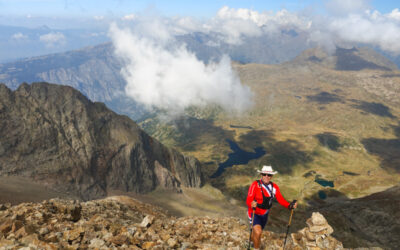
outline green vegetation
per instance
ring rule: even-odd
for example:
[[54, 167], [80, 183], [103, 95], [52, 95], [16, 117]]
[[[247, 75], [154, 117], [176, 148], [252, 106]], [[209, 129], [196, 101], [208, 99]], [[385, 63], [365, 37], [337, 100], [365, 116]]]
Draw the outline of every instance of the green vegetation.
[[[172, 122], [162, 123], [155, 116], [143, 121], [141, 125], [146, 131], [168, 145], [173, 146], [185, 153], [197, 157], [203, 164], [203, 171], [206, 181], [230, 196], [242, 201], [247, 193], [248, 186], [257, 178], [256, 170], [263, 164], [270, 164], [280, 172], [275, 181], [282, 186], [282, 191], [286, 197], [303, 199], [312, 196], [318, 200], [318, 190], [324, 190], [328, 197], [336, 191], [351, 198], [364, 196], [400, 182], [400, 135], [399, 130], [400, 102], [387, 93], [388, 98], [380, 92], [394, 93], [400, 84], [400, 77], [391, 77], [392, 85], [386, 85], [387, 77], [378, 77], [383, 74], [379, 68], [354, 71], [340, 71], [314, 63], [294, 60], [294, 62], [281, 65], [235, 65], [236, 69], [243, 83], [249, 86], [255, 94], [253, 108], [239, 117], [223, 112], [220, 108], [213, 106], [202, 109], [194, 107], [187, 108], [185, 116]], [[228, 169], [218, 178], [210, 180], [209, 176], [218, 168], [218, 164], [226, 160], [231, 151], [226, 139], [234, 140], [243, 150], [252, 152], [255, 147], [263, 147], [266, 153], [263, 157], [251, 161], [246, 165], [239, 165]], [[333, 181], [335, 187], [330, 191], [314, 182], [316, 174], [324, 179]], [[374, 177], [375, 187], [371, 187], [370, 181]], [[377, 93], [376, 88], [383, 90]]]

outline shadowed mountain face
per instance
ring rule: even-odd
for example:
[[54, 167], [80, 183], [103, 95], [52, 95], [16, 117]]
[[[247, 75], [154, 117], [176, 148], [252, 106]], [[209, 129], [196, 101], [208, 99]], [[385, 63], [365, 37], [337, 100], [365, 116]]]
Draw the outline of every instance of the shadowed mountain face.
[[11, 89], [16, 89], [21, 82], [36, 82], [40, 81], [53, 82], [60, 82], [78, 89], [91, 99], [96, 101], [105, 100], [109, 100], [112, 96], [111, 89], [99, 89], [99, 87], [107, 87], [103, 84], [112, 82], [115, 88], [120, 88], [124, 86], [124, 82], [119, 73], [122, 64], [113, 56], [112, 45], [108, 43], [93, 47], [89, 47], [79, 50], [24, 59], [14, 62], [4, 64], [0, 64], [1, 76], [0, 81], [4, 83]]
[[292, 61], [287, 63], [293, 65], [293, 63], [298, 65], [301, 64], [303, 65], [309, 63], [317, 64], [332, 69], [339, 71], [355, 71], [370, 70], [389, 71], [385, 73], [390, 76], [392, 71], [397, 69], [397, 65], [381, 54], [372, 49], [365, 47], [348, 49], [337, 47], [334, 53], [330, 55], [321, 49], [317, 48], [307, 49], [300, 54]]
[[399, 249], [400, 245], [400, 239], [398, 236], [400, 232], [400, 213], [398, 208], [400, 207], [400, 187], [398, 185], [384, 191], [361, 198], [351, 200], [343, 197], [346, 201], [340, 202], [329, 203], [320, 207], [314, 207], [319, 211], [330, 221], [332, 221], [332, 226], [335, 230], [334, 235], [345, 244], [346, 247], [354, 247], [362, 245], [367, 246], [379, 246], [385, 249]]
[[0, 84], [0, 176], [18, 176], [29, 177], [48, 185], [58, 191], [76, 193], [84, 199], [91, 199], [106, 195], [108, 190], [134, 191], [139, 193], [151, 191], [159, 186], [169, 189], [180, 190], [180, 186], [197, 187], [201, 185], [200, 164], [195, 158], [186, 157], [174, 150], [165, 147], [142, 131], [135, 123], [126, 117], [117, 115], [108, 109], [101, 103], [92, 103], [82, 94], [70, 87], [54, 85], [45, 83], [35, 83], [31, 85], [23, 84], [14, 92], [7, 88], [4, 84]]
[[337, 58], [336, 65], [336, 69], [339, 70], [347, 70], [356, 71], [364, 69], [373, 69], [380, 70], [389, 71], [393, 70], [390, 67], [386, 66], [382, 66], [370, 61], [369, 61], [358, 55], [355, 53], [359, 51], [356, 48], [350, 49], [337, 48], [336, 51], [335, 55]]

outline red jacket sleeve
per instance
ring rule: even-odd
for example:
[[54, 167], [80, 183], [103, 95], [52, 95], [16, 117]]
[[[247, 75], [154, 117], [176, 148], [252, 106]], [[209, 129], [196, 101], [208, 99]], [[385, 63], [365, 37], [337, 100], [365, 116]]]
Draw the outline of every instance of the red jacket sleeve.
[[279, 187], [274, 182], [274, 187], [276, 190], [275, 196], [277, 201], [278, 201], [279, 204], [287, 208], [288, 208], [290, 204], [289, 202], [285, 200], [280, 191]]
[[254, 199], [255, 200], [256, 189], [257, 185], [257, 181], [254, 181], [250, 186], [248, 191], [247, 200], [246, 198], [246, 203], [249, 208], [251, 208], [251, 203]]

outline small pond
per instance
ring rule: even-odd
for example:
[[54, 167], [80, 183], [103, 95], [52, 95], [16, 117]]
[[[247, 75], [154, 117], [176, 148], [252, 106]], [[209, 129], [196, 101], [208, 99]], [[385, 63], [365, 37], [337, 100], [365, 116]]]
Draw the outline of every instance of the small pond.
[[319, 191], [318, 192], [318, 196], [319, 198], [324, 200], [325, 199], [327, 198], [327, 194], [323, 191], [321, 190]]
[[334, 185], [333, 181], [326, 180], [321, 178], [318, 176], [316, 176], [315, 181], [317, 183], [324, 187], [334, 187]]
[[247, 164], [250, 160], [257, 159], [264, 155], [265, 155], [266, 151], [261, 147], [258, 147], [254, 148], [254, 152], [249, 152], [245, 151], [238, 146], [235, 142], [228, 139], [226, 141], [228, 142], [233, 152], [228, 154], [228, 159], [224, 162], [219, 164], [219, 166], [215, 173], [211, 176], [211, 178], [215, 178], [220, 176], [224, 171], [226, 168], [231, 167], [235, 165], [240, 165]]

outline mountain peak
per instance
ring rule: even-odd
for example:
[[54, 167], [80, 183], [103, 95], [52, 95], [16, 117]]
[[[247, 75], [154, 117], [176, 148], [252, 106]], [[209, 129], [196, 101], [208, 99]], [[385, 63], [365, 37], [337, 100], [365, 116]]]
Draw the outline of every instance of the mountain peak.
[[2, 84], [0, 88], [0, 128], [0, 176], [19, 176], [28, 177], [46, 184], [57, 191], [77, 194], [83, 199], [90, 199], [103, 197], [111, 190], [117, 190], [141, 193], [151, 191], [158, 187], [180, 191], [181, 186], [192, 187], [197, 187], [201, 185], [200, 163], [196, 159], [184, 156], [174, 150], [164, 146], [141, 130], [137, 124], [125, 116], [118, 115], [111, 111], [103, 104], [91, 102], [82, 94], [71, 87], [45, 83], [34, 83], [30, 85], [23, 83], [13, 92]]

